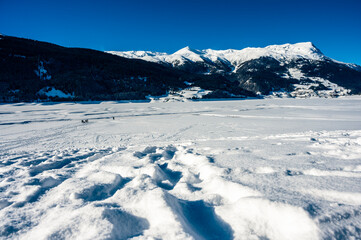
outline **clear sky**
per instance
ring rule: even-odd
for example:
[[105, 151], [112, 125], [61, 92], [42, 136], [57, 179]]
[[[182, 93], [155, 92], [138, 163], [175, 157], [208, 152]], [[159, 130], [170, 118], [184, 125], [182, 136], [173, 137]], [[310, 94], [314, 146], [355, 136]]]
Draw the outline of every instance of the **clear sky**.
[[326, 1], [308, 0], [285, 1], [281, 0], [216, 0], [184, 0], [180, 1], [172, 0], [165, 1], [159, 0], [118, 0], [71, 0], [0, 0], [0, 32], [6, 35], [22, 37], [51, 42], [64, 46], [90, 48], [100, 50], [151, 50], [171, 53], [186, 46], [197, 49], [204, 49], [208, 48], [217, 49], [241, 49], [245, 47], [263, 47], [268, 45], [311, 41], [323, 52], [328, 56], [340, 61], [355, 63], [361, 65], [361, 0], [330, 0]]

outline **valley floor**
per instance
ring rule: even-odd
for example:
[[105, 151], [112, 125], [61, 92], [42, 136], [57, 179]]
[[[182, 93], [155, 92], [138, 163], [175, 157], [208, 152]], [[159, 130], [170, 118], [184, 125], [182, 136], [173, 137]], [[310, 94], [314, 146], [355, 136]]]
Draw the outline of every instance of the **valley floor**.
[[[361, 97], [345, 97], [336, 99], [278, 99], [168, 103], [119, 103], [111, 102], [79, 104], [72, 103], [46, 104], [0, 104], [0, 239], [7, 239], [252, 239], [361, 239]], [[86, 118], [89, 123], [82, 123]]]

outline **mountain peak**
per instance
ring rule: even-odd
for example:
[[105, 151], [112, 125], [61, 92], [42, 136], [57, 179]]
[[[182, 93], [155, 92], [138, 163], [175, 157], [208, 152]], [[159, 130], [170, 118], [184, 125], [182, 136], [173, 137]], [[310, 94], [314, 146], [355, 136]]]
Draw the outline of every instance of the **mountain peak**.
[[298, 43], [292, 44], [296, 47], [304, 49], [308, 49], [313, 51], [316, 52], [321, 53], [321, 51], [311, 42], [302, 42]]
[[195, 49], [193, 49], [188, 46], [185, 47], [175, 52], [174, 54], [178, 54], [182, 55], [187, 54], [200, 54], [200, 51]]
[[291, 45], [294, 45], [306, 47], [311, 48], [316, 46], [311, 42], [307, 41], [309, 42], [301, 42], [293, 44]]
[[289, 44], [289, 43], [281, 45], [271, 45], [264, 48], [265, 52], [269, 55], [274, 57], [277, 59], [287, 59], [302, 58], [306, 58], [314, 60], [320, 60], [325, 58], [325, 57], [321, 51], [311, 42], [299, 42], [301, 43]]

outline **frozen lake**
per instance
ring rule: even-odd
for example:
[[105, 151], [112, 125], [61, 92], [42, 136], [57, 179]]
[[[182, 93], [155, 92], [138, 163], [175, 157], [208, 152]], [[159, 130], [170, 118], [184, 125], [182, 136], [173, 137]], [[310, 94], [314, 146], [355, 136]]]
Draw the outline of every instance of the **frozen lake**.
[[[361, 239], [361, 97], [346, 97], [335, 99], [278, 99], [165, 103], [120, 103], [110, 102], [77, 104], [73, 103], [45, 104], [25, 103], [0, 105], [0, 239], [33, 239], [228, 239]], [[89, 123], [82, 123], [86, 118]]]

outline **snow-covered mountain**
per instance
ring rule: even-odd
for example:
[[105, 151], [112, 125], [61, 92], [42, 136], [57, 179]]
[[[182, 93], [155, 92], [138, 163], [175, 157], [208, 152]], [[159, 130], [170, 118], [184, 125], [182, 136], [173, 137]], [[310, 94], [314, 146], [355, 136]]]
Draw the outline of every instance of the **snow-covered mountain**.
[[108, 51], [110, 53], [128, 58], [133, 58], [160, 63], [167, 63], [173, 66], [177, 66], [191, 62], [201, 62], [211, 64], [216, 64], [223, 63], [231, 68], [235, 69], [244, 62], [262, 57], [272, 57], [280, 61], [288, 61], [300, 58], [305, 58], [315, 60], [322, 60], [326, 58], [311, 42], [304, 42], [295, 44], [273, 45], [262, 48], [247, 48], [240, 50], [231, 49], [225, 50], [214, 50], [210, 49], [200, 50], [192, 49], [188, 46], [179, 50], [172, 54], [162, 53], [163, 52], [140, 51], [128, 51], [124, 52], [114, 51]]
[[200, 50], [193, 49], [186, 47], [172, 54], [158, 52], [144, 51], [128, 51], [124, 52], [114, 51], [107, 52], [112, 54], [128, 58], [139, 59], [171, 66], [188, 72], [209, 75], [220, 75], [231, 81], [235, 81], [239, 82], [239, 86], [254, 93], [259, 93], [265, 95], [277, 93], [283, 95], [303, 97], [312, 96], [335, 96], [346, 95], [351, 92], [355, 93], [359, 93], [361, 89], [361, 67], [354, 64], [343, 63], [332, 59], [324, 55], [311, 41], [293, 44], [273, 45], [262, 48], [247, 48], [240, 50], [229, 49], [227, 50], [214, 50], [210, 49]]
[[200, 63], [200, 62], [211, 65], [225, 65], [234, 70], [235, 70], [243, 63], [247, 61], [257, 59], [261, 57], [271, 57], [280, 61], [288, 62], [299, 59], [305, 59], [321, 61], [322, 60], [330, 60], [336, 63], [344, 64], [354, 69], [361, 70], [361, 67], [355, 64], [344, 63], [327, 57], [311, 42], [303, 42], [299, 43], [293, 44], [272, 45], [262, 48], [245, 48], [241, 50], [230, 49], [226, 50], [215, 50], [211, 49], [199, 50], [193, 49], [188, 46], [179, 50], [172, 54], [168, 54], [163, 52], [141, 51], [108, 51], [108, 53], [128, 58], [141, 59], [147, 61], [172, 65], [172, 66], [177, 67], [189, 63]]

